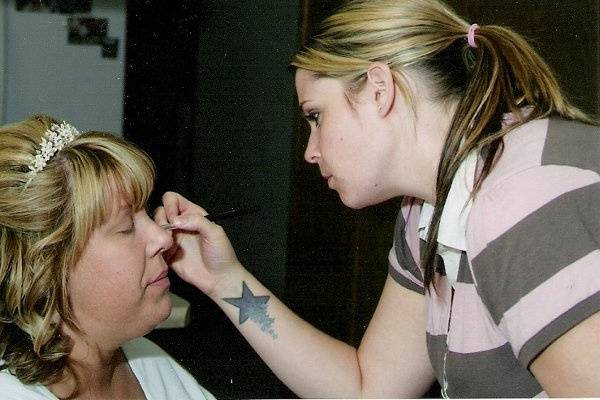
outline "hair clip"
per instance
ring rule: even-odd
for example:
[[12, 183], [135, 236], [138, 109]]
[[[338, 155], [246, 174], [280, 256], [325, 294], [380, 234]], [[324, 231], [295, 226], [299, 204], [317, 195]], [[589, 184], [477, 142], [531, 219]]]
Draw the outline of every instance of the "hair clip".
[[31, 157], [31, 162], [28, 167], [30, 177], [26, 184], [26, 187], [38, 172], [42, 171], [52, 157], [66, 145], [75, 139], [80, 134], [76, 128], [69, 124], [63, 121], [60, 125], [56, 124], [52, 124], [50, 128], [45, 133], [35, 155]]

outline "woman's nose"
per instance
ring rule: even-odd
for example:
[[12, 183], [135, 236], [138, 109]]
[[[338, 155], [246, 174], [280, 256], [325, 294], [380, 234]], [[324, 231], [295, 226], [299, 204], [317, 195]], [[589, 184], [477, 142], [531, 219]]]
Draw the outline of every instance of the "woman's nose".
[[321, 156], [318, 148], [317, 141], [315, 135], [311, 133], [310, 135], [304, 155], [305, 160], [309, 163], [313, 164], [317, 163]]
[[153, 221], [150, 221], [151, 226], [148, 245], [147, 248], [148, 252], [148, 256], [151, 257], [164, 252], [172, 247], [174, 242], [173, 237], [172, 231], [163, 229], [162, 227]]

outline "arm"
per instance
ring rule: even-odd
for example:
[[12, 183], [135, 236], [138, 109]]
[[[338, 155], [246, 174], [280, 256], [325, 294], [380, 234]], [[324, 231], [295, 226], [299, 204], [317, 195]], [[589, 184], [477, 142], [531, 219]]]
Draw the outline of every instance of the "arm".
[[[219, 305], [256, 351], [283, 382], [301, 397], [415, 397], [424, 393], [434, 379], [426, 350], [425, 331], [425, 306], [424, 297], [400, 286], [388, 278], [378, 307], [358, 350], [319, 331], [295, 315], [252, 276], [237, 260], [221, 228], [202, 217], [204, 210], [189, 205], [172, 206], [178, 202], [183, 202], [183, 198], [174, 199], [175, 194], [169, 194], [164, 198], [167, 219], [187, 232], [199, 232], [195, 235], [196, 244], [188, 240], [191, 234], [187, 233], [177, 239], [183, 249], [171, 264], [180, 276], [200, 289]], [[248, 307], [253, 302], [267, 305], [263, 309]], [[243, 284], [250, 290], [243, 295]]]
[[596, 313], [571, 329], [546, 348], [530, 365], [530, 369], [549, 396], [553, 397], [600, 397], [600, 313]]

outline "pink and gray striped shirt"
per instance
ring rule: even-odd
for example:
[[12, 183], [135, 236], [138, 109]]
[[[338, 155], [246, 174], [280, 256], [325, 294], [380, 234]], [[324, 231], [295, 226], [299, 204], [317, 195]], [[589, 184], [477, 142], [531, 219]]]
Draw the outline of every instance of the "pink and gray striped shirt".
[[442, 260], [436, 274], [436, 291], [425, 292], [423, 285], [423, 272], [420, 262], [420, 252], [424, 242], [418, 235], [418, 225], [422, 201], [406, 197], [397, 220], [394, 244], [389, 256], [390, 274], [400, 285], [426, 295], [428, 304], [427, 343], [432, 366], [446, 394], [451, 397], [546, 397], [545, 392], [528, 369], [531, 362], [550, 344], [574, 326], [600, 310], [600, 158], [600, 128], [553, 118], [528, 122], [505, 136], [502, 155], [476, 195], [467, 221], [466, 234], [466, 251], [462, 253], [456, 282], [452, 287], [446, 278]]

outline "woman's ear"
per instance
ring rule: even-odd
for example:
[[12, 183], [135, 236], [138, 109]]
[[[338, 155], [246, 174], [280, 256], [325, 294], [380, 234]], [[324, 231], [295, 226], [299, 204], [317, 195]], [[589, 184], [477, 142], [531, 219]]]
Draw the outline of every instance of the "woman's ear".
[[369, 91], [368, 93], [370, 97], [375, 103], [377, 107], [377, 111], [379, 115], [384, 116], [388, 114], [394, 103], [395, 89], [395, 84], [392, 73], [388, 65], [384, 63], [376, 62], [370, 65], [367, 71], [367, 84]]

